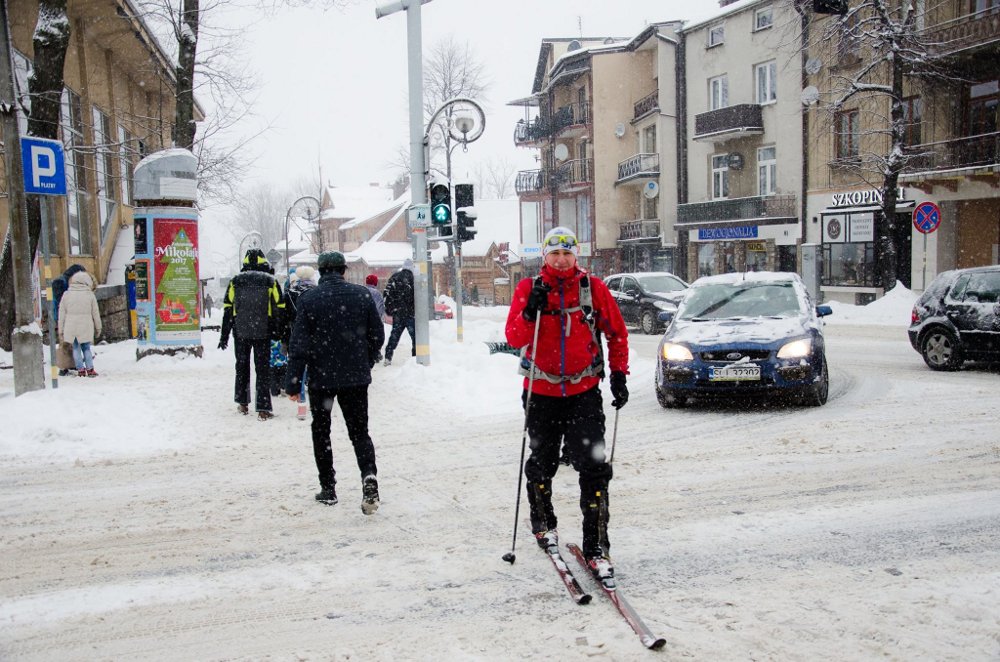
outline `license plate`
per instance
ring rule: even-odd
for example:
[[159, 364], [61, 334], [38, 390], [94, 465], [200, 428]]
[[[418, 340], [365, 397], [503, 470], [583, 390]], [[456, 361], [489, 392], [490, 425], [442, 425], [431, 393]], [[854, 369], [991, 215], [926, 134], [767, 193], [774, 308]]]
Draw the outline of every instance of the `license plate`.
[[720, 367], [710, 366], [709, 371], [709, 377], [710, 381], [760, 381], [760, 367], [757, 365], [746, 365], [744, 366], [728, 366]]

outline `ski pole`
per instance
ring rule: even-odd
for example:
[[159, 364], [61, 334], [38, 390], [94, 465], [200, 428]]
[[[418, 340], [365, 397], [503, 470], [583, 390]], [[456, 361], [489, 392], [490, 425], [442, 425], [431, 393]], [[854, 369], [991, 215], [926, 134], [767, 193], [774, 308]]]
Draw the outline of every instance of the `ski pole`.
[[540, 323], [541, 309], [536, 312], [535, 326], [531, 348], [532, 358], [529, 367], [529, 375], [527, 395], [525, 405], [525, 419], [522, 437], [522, 442], [518, 475], [518, 482], [515, 506], [515, 516], [513, 530], [512, 547], [510, 552], [503, 555], [502, 559], [512, 565], [516, 559], [515, 552], [519, 514], [520, 499], [522, 488], [522, 481], [528, 429], [528, 415], [530, 407], [535, 369], [534, 360]]
[[613, 460], [615, 448], [617, 433], [619, 411], [616, 407], [615, 411], [613, 429], [613, 435], [611, 445], [611, 449], [608, 462], [609, 465], [613, 463]]

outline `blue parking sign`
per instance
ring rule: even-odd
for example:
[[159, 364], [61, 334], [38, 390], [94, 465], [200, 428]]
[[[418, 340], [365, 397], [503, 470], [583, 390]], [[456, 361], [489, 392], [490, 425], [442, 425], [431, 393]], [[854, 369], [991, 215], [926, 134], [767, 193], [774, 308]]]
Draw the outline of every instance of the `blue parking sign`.
[[66, 195], [66, 190], [65, 166], [62, 145], [59, 141], [32, 137], [21, 138], [21, 150], [25, 193], [51, 195]]

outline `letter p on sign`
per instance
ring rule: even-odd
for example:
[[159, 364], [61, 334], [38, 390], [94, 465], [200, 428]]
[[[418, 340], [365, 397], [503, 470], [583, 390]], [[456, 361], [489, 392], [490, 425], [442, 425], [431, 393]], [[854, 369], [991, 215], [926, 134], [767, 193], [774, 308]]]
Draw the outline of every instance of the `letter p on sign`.
[[64, 157], [61, 143], [57, 141], [37, 138], [21, 138], [22, 164], [23, 168], [25, 193], [51, 195], [66, 195], [66, 187]]

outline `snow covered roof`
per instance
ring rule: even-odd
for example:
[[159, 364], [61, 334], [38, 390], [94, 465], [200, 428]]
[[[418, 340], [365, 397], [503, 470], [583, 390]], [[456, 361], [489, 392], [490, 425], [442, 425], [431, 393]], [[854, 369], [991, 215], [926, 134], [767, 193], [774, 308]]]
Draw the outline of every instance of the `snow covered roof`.
[[327, 188], [326, 195], [332, 203], [332, 207], [325, 208], [322, 213], [322, 219], [368, 219], [385, 210], [394, 201], [393, 188], [379, 185], [368, 186], [331, 186]]
[[764, 3], [770, 0], [737, 0], [721, 9], [718, 13], [708, 18], [685, 25], [681, 32], [687, 33], [703, 27], [708, 24], [714, 23], [730, 15], [735, 14], [755, 5]]

